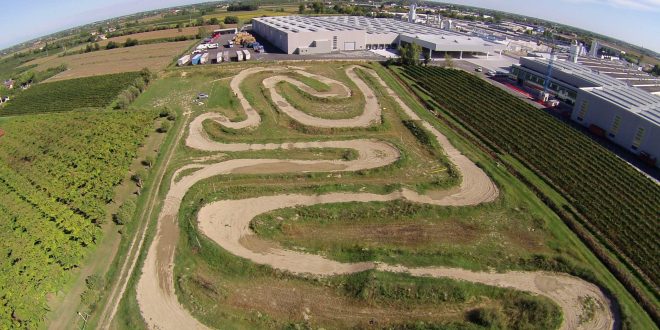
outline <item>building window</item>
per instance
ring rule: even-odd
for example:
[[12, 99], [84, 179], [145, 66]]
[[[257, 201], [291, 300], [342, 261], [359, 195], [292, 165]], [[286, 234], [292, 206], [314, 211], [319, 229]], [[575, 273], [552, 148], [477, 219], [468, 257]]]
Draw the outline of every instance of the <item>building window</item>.
[[612, 126], [610, 130], [610, 137], [614, 137], [618, 132], [620, 128], [621, 121], [621, 117], [617, 115], [618, 116], [615, 116]]
[[577, 118], [578, 121], [582, 121], [584, 118], [588, 110], [588, 100], [583, 100], [583, 101], [580, 108], [578, 113]]
[[332, 47], [332, 48], [336, 50], [337, 48], [338, 38], [337, 36], [333, 36]]
[[640, 147], [644, 137], [645, 129], [641, 127], [639, 128], [638, 128], [637, 132], [633, 138], [632, 147], [633, 150], [637, 150]]

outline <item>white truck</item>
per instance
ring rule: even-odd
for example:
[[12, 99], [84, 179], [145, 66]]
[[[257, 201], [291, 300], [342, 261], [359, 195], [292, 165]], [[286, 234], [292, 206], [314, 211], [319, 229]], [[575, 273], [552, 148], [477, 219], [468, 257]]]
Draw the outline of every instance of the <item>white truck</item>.
[[223, 60], [223, 52], [221, 51], [216, 54], [216, 61], [217, 63], [221, 63]]
[[244, 60], [244, 55], [242, 50], [237, 50], [236, 53], [237, 57], [237, 61], [239, 61], [239, 62]]
[[180, 58], [177, 62], [177, 66], [182, 66], [186, 65], [190, 63], [190, 59], [191, 59], [190, 55], [184, 55], [184, 56]]
[[205, 53], [201, 56], [200, 60], [200, 64], [204, 64], [207, 63], [209, 55], [207, 54], [209, 53]]
[[245, 61], [250, 60], [251, 56], [249, 51], [246, 49], [242, 50], [242, 51], [244, 55], [244, 59], [247, 60]]

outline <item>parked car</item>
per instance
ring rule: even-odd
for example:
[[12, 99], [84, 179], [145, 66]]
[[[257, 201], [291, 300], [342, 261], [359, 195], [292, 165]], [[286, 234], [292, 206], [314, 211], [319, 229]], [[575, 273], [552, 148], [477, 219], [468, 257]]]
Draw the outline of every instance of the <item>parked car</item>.
[[216, 49], [220, 46], [216, 43], [210, 43], [212, 44], [208, 44], [207, 47], [209, 49]]
[[482, 72], [483, 71], [482, 67], [478, 67], [474, 70], [477, 72]]
[[496, 72], [491, 70], [489, 70], [486, 74], [487, 76], [491, 76], [492, 77], [496, 75]]

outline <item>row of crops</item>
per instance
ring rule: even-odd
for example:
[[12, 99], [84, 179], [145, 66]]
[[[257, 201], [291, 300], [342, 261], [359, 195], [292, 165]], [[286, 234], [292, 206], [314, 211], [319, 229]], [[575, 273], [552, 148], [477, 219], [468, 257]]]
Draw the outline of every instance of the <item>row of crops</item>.
[[34, 116], [22, 116], [0, 119], [0, 127], [6, 134], [0, 138], [0, 256], [0, 329], [13, 328], [39, 328], [46, 312], [46, 295], [61, 289], [70, 270], [79, 267], [87, 251], [98, 240], [101, 233], [99, 226], [106, 218], [105, 204], [112, 200], [114, 188], [124, 177], [145, 136], [152, 128], [156, 114], [152, 111], [106, 111], [56, 113]]
[[404, 74], [432, 96], [433, 100], [454, 118], [462, 123], [481, 139], [500, 152], [511, 154], [533, 169], [562, 192], [586, 220], [584, 225], [618, 254], [645, 279], [648, 285], [655, 293], [660, 282], [660, 240], [656, 232], [660, 225], [660, 187], [610, 152], [579, 132], [541, 111], [475, 76], [458, 70], [416, 66], [404, 68]]
[[105, 107], [111, 104], [120, 92], [126, 89], [142, 76], [140, 72], [122, 73], [89, 77], [37, 84], [26, 90], [21, 92], [4, 107], [0, 109], [0, 116], [4, 116], [39, 113], [68, 111], [80, 108]]

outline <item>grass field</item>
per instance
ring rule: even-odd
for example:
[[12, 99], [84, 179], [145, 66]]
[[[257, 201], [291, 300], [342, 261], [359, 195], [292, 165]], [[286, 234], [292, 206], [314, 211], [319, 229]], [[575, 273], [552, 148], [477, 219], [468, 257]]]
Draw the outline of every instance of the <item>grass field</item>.
[[[129, 38], [140, 41], [156, 40], [159, 39], [174, 38], [178, 36], [196, 36], [200, 28], [201, 27], [187, 27], [180, 30], [176, 28], [138, 33], [115, 37], [100, 41], [97, 43], [102, 47], [106, 46], [111, 41], [122, 44]], [[220, 27], [217, 25], [206, 25], [202, 27], [210, 34], [214, 30]]]
[[158, 71], [164, 68], [169, 64], [180, 54], [192, 45], [192, 41], [182, 41], [180, 42], [172, 42], [133, 46], [134, 47], [112, 49], [82, 54], [61, 57], [55, 55], [25, 63], [24, 65], [38, 65], [34, 68], [39, 71], [52, 67], [58, 66], [62, 64], [66, 64], [69, 70], [61, 73], [49, 79], [48, 81], [54, 81], [85, 77], [124, 72], [138, 71], [146, 67], [153, 71]]

